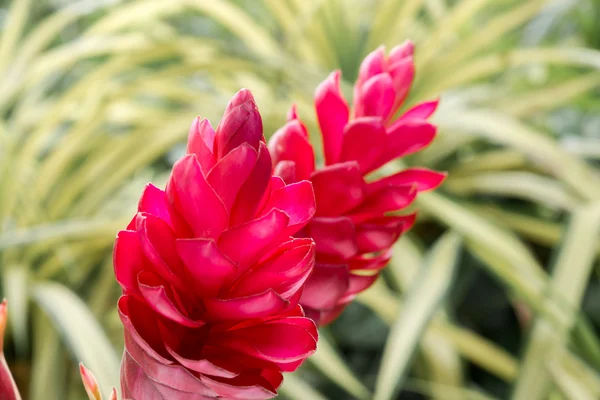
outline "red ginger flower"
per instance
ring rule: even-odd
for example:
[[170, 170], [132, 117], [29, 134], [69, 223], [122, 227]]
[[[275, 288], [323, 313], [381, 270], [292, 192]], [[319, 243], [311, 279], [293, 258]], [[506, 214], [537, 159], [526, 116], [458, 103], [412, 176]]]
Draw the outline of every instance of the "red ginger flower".
[[298, 236], [311, 237], [316, 241], [316, 267], [308, 281], [300, 301], [308, 315], [321, 325], [333, 321], [356, 295], [370, 286], [390, 259], [392, 244], [414, 223], [415, 215], [387, 215], [405, 208], [413, 202], [418, 192], [434, 189], [443, 181], [445, 174], [421, 168], [410, 168], [378, 180], [366, 182], [364, 176], [394, 159], [411, 154], [427, 146], [435, 137], [436, 127], [427, 121], [437, 106], [437, 101], [422, 103], [410, 109], [396, 120], [392, 119], [407, 95], [414, 77], [413, 46], [409, 42], [394, 48], [387, 57], [382, 47], [366, 57], [361, 66], [354, 90], [353, 119], [339, 86], [340, 72], [333, 72], [316, 90], [315, 107], [323, 141], [325, 166], [315, 169], [315, 158], [306, 128], [292, 108], [287, 124], [275, 133], [269, 144], [275, 167], [275, 173], [289, 183], [307, 179], [312, 181], [317, 203], [316, 216]]
[[7, 324], [7, 317], [8, 313], [7, 306], [7, 301], [4, 299], [0, 304], [0, 400], [21, 400], [20, 394], [10, 371], [3, 353], [4, 335]]
[[196, 119], [191, 127], [186, 155], [175, 163], [165, 191], [151, 185], [147, 186], [139, 202], [138, 212], [127, 228], [118, 233], [114, 251], [115, 274], [124, 292], [117, 305], [125, 328], [125, 347], [120, 380], [125, 399], [262, 399], [274, 397], [282, 379], [282, 372], [293, 371], [316, 349], [317, 331], [313, 321], [305, 317], [298, 303], [304, 283], [312, 271], [314, 263], [314, 244], [311, 239], [290, 237], [304, 227], [315, 213], [315, 200], [310, 182], [302, 181], [287, 185], [279, 177], [272, 177], [271, 159], [264, 141], [260, 114], [249, 91], [243, 89], [230, 102], [215, 133], [207, 120]]

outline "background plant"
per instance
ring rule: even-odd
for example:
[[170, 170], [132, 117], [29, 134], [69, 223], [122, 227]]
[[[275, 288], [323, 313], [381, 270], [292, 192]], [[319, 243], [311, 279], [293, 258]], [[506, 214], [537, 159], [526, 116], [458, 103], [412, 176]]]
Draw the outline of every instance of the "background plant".
[[80, 399], [83, 395], [76, 364], [81, 361], [94, 372], [104, 390], [117, 383], [122, 331], [114, 308], [118, 294], [110, 253], [116, 231], [127, 223], [143, 185], [150, 180], [162, 186], [168, 166], [180, 154], [189, 123], [199, 113], [215, 121], [230, 96], [241, 87], [249, 87], [256, 96], [268, 135], [281, 126], [292, 101], [317, 135], [312, 108], [312, 91], [331, 69], [341, 68], [348, 92], [363, 56], [382, 43], [389, 47], [410, 37], [416, 44], [417, 79], [408, 105], [441, 95], [441, 106], [435, 118], [441, 132], [430, 149], [401, 162], [449, 171], [450, 177], [440, 191], [419, 198], [419, 224], [399, 243], [385, 280], [363, 295], [336, 323], [323, 330], [319, 351], [298, 375], [287, 378], [283, 396], [294, 398], [435, 398], [594, 399], [600, 395], [600, 326], [597, 252], [600, 191], [598, 180], [598, 94], [600, 59], [596, 18], [600, 4], [594, 0], [524, 1], [514, 0], [229, 0], [47, 1], [15, 0], [2, 3], [4, 13], [0, 49], [0, 254], [2, 295], [8, 298], [11, 317], [6, 354], [25, 399]]

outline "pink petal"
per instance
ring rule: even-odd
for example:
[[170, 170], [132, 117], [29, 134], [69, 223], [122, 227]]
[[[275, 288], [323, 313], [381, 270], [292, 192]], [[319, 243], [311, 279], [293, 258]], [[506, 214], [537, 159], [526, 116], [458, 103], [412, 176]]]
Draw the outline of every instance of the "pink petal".
[[435, 111], [439, 103], [439, 99], [435, 100], [421, 103], [413, 107], [407, 111], [401, 116], [399, 120], [405, 121], [410, 120], [425, 120], [429, 118]]
[[400, 44], [394, 47], [390, 52], [388, 58], [388, 63], [392, 64], [408, 57], [412, 57], [414, 53], [414, 45], [411, 40], [407, 40]]
[[144, 189], [144, 190], [138, 204], [138, 212], [143, 212], [159, 218], [166, 222], [175, 232], [184, 232], [188, 234], [190, 230], [185, 222], [171, 207], [167, 200], [166, 193], [149, 182]]
[[389, 118], [393, 108], [396, 96], [393, 83], [392, 78], [389, 74], [379, 74], [367, 80], [361, 88], [359, 92], [359, 97], [356, 101], [357, 106], [355, 112], [355, 117], [372, 116], [380, 117], [386, 120]]
[[258, 157], [258, 153], [247, 143], [243, 143], [232, 150], [219, 160], [213, 168], [209, 172], [206, 179], [208, 183], [217, 194], [225, 206], [227, 210], [231, 209], [242, 186], [246, 181], [252, 172]]
[[389, 128], [388, 133], [387, 145], [384, 152], [372, 166], [372, 170], [376, 169], [390, 161], [397, 158], [403, 157], [418, 151], [429, 145], [434, 138], [436, 133], [436, 127], [428, 122], [411, 120], [407, 121], [398, 121]]
[[127, 349], [123, 356], [121, 367], [121, 387], [124, 399], [165, 400], [205, 400], [217, 398], [218, 394], [183, 367], [178, 365], [160, 365], [144, 356], [134, 355]]
[[380, 251], [384, 250], [392, 246], [402, 233], [406, 232], [414, 224], [415, 218], [415, 214], [395, 217], [385, 217], [368, 223], [360, 224], [357, 228], [357, 241], [360, 252], [364, 253]]
[[379, 275], [378, 273], [371, 275], [360, 275], [350, 274], [349, 282], [350, 282], [349, 288], [344, 297], [340, 301], [340, 303], [345, 304], [349, 303], [355, 298], [357, 294], [367, 289], [375, 282]]
[[297, 106], [296, 104], [293, 104], [290, 109], [290, 110], [287, 115], [287, 121], [291, 121], [295, 119], [298, 119]]
[[280, 246], [280, 250], [271, 256], [266, 260], [261, 260], [251, 274], [248, 274], [237, 281], [230, 296], [247, 296], [253, 293], [260, 293], [270, 288], [272, 288], [284, 298], [288, 299], [298, 291], [303, 281], [309, 274], [314, 264], [314, 243], [309, 239], [295, 239]]
[[357, 271], [359, 270], [366, 271], [368, 270], [377, 271], [385, 267], [388, 263], [393, 253], [392, 248], [390, 248], [383, 253], [377, 256], [366, 256], [356, 257], [349, 261], [349, 269], [352, 271]]
[[[281, 178], [277, 176], [273, 176], [271, 179], [270, 184], [270, 192], [278, 190], [283, 188], [287, 185], [286, 184]], [[264, 209], [264, 204], [263, 207]]]
[[306, 283], [300, 302], [304, 306], [317, 309], [327, 308], [331, 308], [335, 306], [340, 298], [345, 294], [349, 286], [349, 273], [346, 265], [338, 265], [316, 264], [312, 274]]
[[239, 225], [224, 232], [221, 236], [218, 243], [220, 249], [225, 254], [233, 261], [244, 266], [248, 266], [255, 261], [261, 254], [276, 238], [280, 237], [288, 225], [290, 220], [288, 216], [281, 210], [273, 209], [263, 216], [255, 220], [242, 225]]
[[173, 350], [168, 347], [166, 348], [172, 356], [181, 364], [185, 367], [193, 371], [200, 372], [198, 373], [219, 377], [228, 378], [232, 378], [240, 374], [237, 372], [233, 372], [226, 369], [206, 359], [202, 359], [196, 360], [183, 357]]
[[385, 72], [385, 70], [387, 63], [384, 46], [380, 46], [365, 57], [360, 66], [355, 88], [359, 89], [358, 88], [363, 85], [366, 81], [374, 76]]
[[354, 161], [350, 161], [327, 166], [314, 172], [311, 179], [313, 186], [317, 205], [316, 216], [336, 216], [341, 215], [353, 208], [362, 202], [364, 197], [365, 183], [361, 172], [358, 163]]
[[241, 382], [236, 378], [228, 380], [223, 379], [219, 380], [210, 378], [206, 376], [201, 376], [202, 381], [208, 386], [219, 393], [219, 398], [227, 399], [246, 400], [256, 400], [269, 399], [275, 397], [277, 394], [275, 389], [268, 389], [259, 384], [252, 384], [249, 382]]
[[201, 297], [207, 297], [216, 296], [224, 285], [230, 282], [237, 274], [237, 266], [219, 250], [214, 240], [208, 239], [180, 239], [176, 241], [177, 253], [186, 266], [188, 274]]
[[400, 210], [410, 205], [415, 199], [418, 193], [415, 186], [387, 186], [369, 195], [361, 205], [355, 209], [351, 211], [350, 216], [355, 223], [381, 216], [388, 212]]
[[395, 99], [390, 118], [391, 118], [402, 104], [409, 93], [412, 83], [414, 79], [415, 71], [414, 63], [412, 57], [408, 57], [397, 61], [391, 61], [388, 71], [392, 79], [395, 92]]
[[138, 236], [138, 232], [125, 230], [118, 232], [113, 253], [113, 262], [116, 279], [125, 292], [141, 296], [137, 284], [137, 276], [143, 269], [145, 264], [145, 260], [142, 248]]
[[177, 254], [175, 246], [175, 237], [173, 231], [163, 220], [148, 214], [138, 213], [137, 223], [138, 237], [145, 256], [151, 263], [155, 272], [164, 279], [171, 283], [181, 287], [181, 280], [182, 265]]
[[315, 167], [314, 151], [308, 139], [308, 135], [305, 127], [300, 120], [295, 119], [289, 122], [281, 128], [273, 135], [269, 141], [269, 148], [274, 164], [285, 160], [289, 160], [295, 162], [296, 176], [297, 180], [307, 180]]
[[187, 150], [187, 154], [195, 154], [204, 171], [209, 171], [214, 165], [216, 161], [212, 152], [215, 136], [215, 132], [210, 123], [207, 119], [201, 119], [200, 117], [196, 117], [191, 125], [188, 136]]
[[246, 89], [242, 89], [232, 98], [228, 105], [224, 115], [216, 131], [213, 152], [218, 160], [243, 143], [247, 143], [256, 150], [258, 151], [259, 144], [263, 136], [262, 120], [253, 97], [250, 91]]
[[223, 340], [229, 347], [260, 359], [276, 362], [291, 362], [306, 358], [316, 350], [316, 329], [313, 322], [306, 318], [297, 317], [295, 318], [286, 318], [224, 333]]
[[317, 252], [320, 256], [331, 257], [344, 260], [348, 259], [354, 256], [358, 252], [355, 236], [356, 234], [354, 225], [351, 219], [346, 217], [315, 217], [306, 228], [306, 234], [315, 240]]
[[124, 327], [128, 341], [135, 345], [137, 351], [143, 353], [148, 357], [162, 364], [170, 364], [169, 355], [164, 346], [164, 343], [161, 337], [154, 312], [141, 300], [137, 300], [133, 296], [127, 295], [123, 295], [118, 301], [118, 309], [119, 315]]
[[315, 314], [318, 319], [318, 326], [324, 326], [332, 322], [338, 318], [345, 308], [346, 304], [340, 304], [331, 309], [318, 310]]
[[322, 136], [325, 161], [327, 165], [333, 164], [338, 161], [342, 143], [344, 126], [348, 123], [349, 117], [349, 111], [348, 106], [340, 91], [340, 71], [335, 71], [322, 83], [318, 87], [315, 94], [315, 105], [319, 124]]
[[385, 147], [387, 136], [383, 122], [380, 117], [363, 117], [354, 120], [347, 125], [345, 129], [344, 137], [340, 161], [354, 161], [358, 162], [362, 174], [370, 171], [370, 167], [376, 160]]
[[148, 271], [144, 271], [138, 275], [139, 290], [149, 306], [158, 314], [181, 325], [192, 328], [202, 327], [205, 322], [192, 320], [182, 313], [169, 297], [165, 288], [164, 284], [158, 276]]
[[258, 157], [256, 164], [250, 175], [240, 190], [231, 212], [230, 226], [234, 226], [245, 222], [255, 217], [256, 213], [260, 208], [261, 202], [267, 193], [267, 189], [271, 181], [272, 171], [271, 159], [266, 145], [261, 141], [259, 145]]
[[382, 178], [367, 185], [367, 193], [371, 194], [387, 186], [415, 186], [417, 191], [420, 192], [436, 189], [443, 181], [447, 175], [446, 173], [434, 171], [424, 168], [409, 168], [387, 177]]
[[227, 209], [207, 181], [195, 155], [186, 155], [175, 163], [166, 190], [170, 203], [174, 205], [175, 209], [187, 220], [196, 237], [216, 238], [227, 227], [228, 217]]
[[207, 298], [203, 300], [206, 307], [209, 319], [213, 321], [232, 321], [244, 319], [261, 318], [279, 313], [288, 308], [289, 302], [280, 296], [272, 290], [267, 290], [265, 292], [246, 297], [242, 297], [227, 299]]
[[279, 177], [288, 184], [290, 184], [298, 181], [297, 177], [296, 168], [296, 164], [294, 161], [284, 160], [275, 164], [273, 171], [274, 175]]
[[311, 183], [308, 181], [301, 181], [286, 186], [280, 189], [272, 191], [262, 213], [267, 213], [274, 209], [283, 211], [289, 218], [288, 228], [285, 234], [292, 235], [308, 223], [315, 213], [316, 209], [315, 197]]

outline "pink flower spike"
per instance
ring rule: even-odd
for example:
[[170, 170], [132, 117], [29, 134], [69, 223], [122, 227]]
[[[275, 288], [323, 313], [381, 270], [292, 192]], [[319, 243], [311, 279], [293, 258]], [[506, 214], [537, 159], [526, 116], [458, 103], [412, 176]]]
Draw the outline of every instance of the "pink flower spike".
[[5, 298], [0, 305], [0, 398], [3, 400], [21, 400], [21, 398], [18, 389], [6, 362], [3, 351], [4, 339], [4, 335], [7, 324], [7, 302]]
[[[392, 161], [419, 151], [429, 145], [436, 135], [436, 126], [428, 121], [438, 105], [438, 99], [413, 106], [398, 119], [394, 118], [408, 95], [415, 77], [414, 48], [413, 42], [407, 41], [386, 53], [383, 45], [366, 56], [360, 67], [354, 90], [352, 117], [349, 118], [347, 106], [340, 92], [340, 72], [335, 70], [318, 88], [314, 99], [323, 142], [325, 166], [314, 168], [309, 178], [313, 185], [316, 202], [316, 214], [299, 233], [298, 237], [311, 237], [316, 243], [315, 270], [306, 283], [300, 302], [309, 317], [320, 326], [333, 321], [356, 295], [371, 285], [390, 259], [392, 245], [415, 223], [415, 214], [407, 214], [407, 210], [421, 191], [435, 190], [443, 181], [447, 174], [417, 167], [407, 169], [371, 182], [367, 175]], [[301, 147], [298, 140], [293, 141], [278, 133], [273, 140], [272, 150], [275, 154], [275, 173], [287, 182], [298, 181], [298, 158], [309, 159], [311, 148], [304, 143]], [[291, 120], [297, 120], [295, 109], [290, 116]], [[291, 132], [290, 125], [281, 130]]]
[[[282, 179], [272, 176], [272, 161], [264, 141], [261, 118], [251, 93], [242, 89], [230, 102], [214, 135], [209, 123], [197, 119], [192, 126], [189, 138], [188, 153], [175, 163], [165, 191], [149, 185], [143, 193], [138, 212], [128, 227], [117, 235], [114, 252], [115, 274], [124, 292], [117, 305], [125, 333], [125, 350], [121, 366], [121, 390], [125, 399], [265, 399], [275, 397], [285, 372], [294, 371], [316, 348], [317, 334], [314, 322], [305, 317], [298, 303], [304, 286], [314, 267], [315, 247], [311, 239], [290, 239], [311, 220], [316, 208], [312, 183], [304, 180], [287, 185]], [[291, 162], [295, 171], [308, 178], [314, 168], [314, 156], [303, 124], [294, 118], [282, 132], [281, 143], [305, 146], [302, 156], [283, 151], [276, 163]], [[82, 377], [90, 393], [96, 397], [97, 385], [88, 371], [82, 369]]]

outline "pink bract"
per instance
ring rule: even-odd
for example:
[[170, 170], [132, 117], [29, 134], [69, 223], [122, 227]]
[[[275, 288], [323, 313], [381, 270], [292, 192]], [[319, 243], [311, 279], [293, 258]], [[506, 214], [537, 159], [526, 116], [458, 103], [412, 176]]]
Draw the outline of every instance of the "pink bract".
[[316, 265], [313, 275], [309, 279], [300, 301], [308, 315], [321, 325], [333, 321], [353, 298], [372, 284], [391, 257], [391, 247], [415, 222], [415, 214], [399, 213], [412, 203], [419, 192], [435, 189], [445, 179], [445, 174], [423, 168], [412, 168], [375, 180], [364, 177], [392, 160], [415, 153], [430, 144], [436, 133], [436, 127], [427, 120], [437, 108], [437, 100], [420, 104], [408, 110], [398, 118], [393, 118], [408, 95], [414, 77], [413, 46], [409, 41], [395, 48], [387, 56], [383, 47], [369, 54], [362, 63], [354, 90], [354, 100], [352, 111], [340, 90], [340, 71], [334, 71], [317, 89], [315, 95], [315, 107], [323, 143], [325, 165], [316, 169], [314, 153], [306, 127], [298, 117], [295, 107], [290, 113], [287, 124], [275, 133], [269, 143], [276, 173], [288, 184], [307, 179], [312, 180], [317, 204], [316, 215], [297, 236], [313, 238], [316, 244]]
[[263, 399], [275, 397], [282, 380], [282, 372], [294, 371], [316, 349], [317, 331], [314, 322], [306, 317], [298, 304], [305, 283], [314, 268], [315, 243], [309, 238], [293, 238], [312, 218], [316, 209], [314, 193], [310, 182], [301, 180], [288, 184], [272, 174], [272, 162], [263, 137], [262, 121], [251, 93], [243, 89], [231, 100], [215, 132], [207, 120], [198, 118], [191, 126], [186, 155], [176, 162], [165, 190], [148, 184], [141, 197], [137, 213], [126, 229], [118, 233], [114, 250], [115, 274], [124, 292], [117, 305], [125, 330], [125, 350], [122, 361], [121, 382], [124, 399]]

